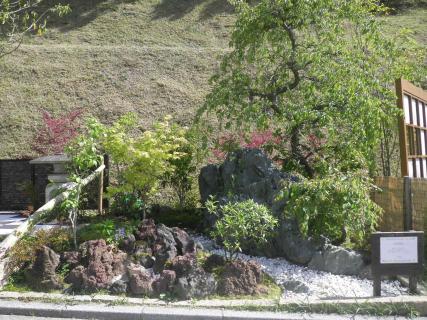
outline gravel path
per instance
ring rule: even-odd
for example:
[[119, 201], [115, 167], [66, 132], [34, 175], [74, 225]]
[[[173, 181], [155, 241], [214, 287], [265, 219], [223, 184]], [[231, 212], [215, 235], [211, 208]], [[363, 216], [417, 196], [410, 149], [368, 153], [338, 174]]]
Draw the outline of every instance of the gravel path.
[[[371, 297], [373, 292], [372, 281], [351, 276], [334, 275], [327, 272], [318, 271], [290, 263], [285, 258], [271, 258], [251, 256], [243, 254], [239, 254], [239, 258], [246, 260], [255, 260], [260, 264], [265, 272], [275, 279], [277, 283], [283, 287], [290, 286], [294, 287], [293, 291], [289, 290], [284, 290], [283, 297], [305, 300], [308, 298], [342, 298], [365, 297]], [[408, 290], [400, 285], [399, 281], [382, 281], [382, 296], [395, 296], [409, 293]], [[203, 245], [204, 249], [212, 253], [223, 255], [223, 250], [210, 239], [204, 236], [196, 235], [191, 236]]]

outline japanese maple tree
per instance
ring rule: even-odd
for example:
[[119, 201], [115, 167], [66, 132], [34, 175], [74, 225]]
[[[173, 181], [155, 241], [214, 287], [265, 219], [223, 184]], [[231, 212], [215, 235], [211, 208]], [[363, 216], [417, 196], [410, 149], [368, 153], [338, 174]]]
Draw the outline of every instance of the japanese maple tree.
[[43, 125], [37, 133], [33, 141], [32, 147], [37, 153], [41, 155], [58, 154], [63, 153], [66, 144], [78, 135], [78, 130], [81, 125], [79, 119], [83, 113], [83, 109], [76, 109], [64, 115], [57, 117], [52, 116], [48, 111], [42, 109]]

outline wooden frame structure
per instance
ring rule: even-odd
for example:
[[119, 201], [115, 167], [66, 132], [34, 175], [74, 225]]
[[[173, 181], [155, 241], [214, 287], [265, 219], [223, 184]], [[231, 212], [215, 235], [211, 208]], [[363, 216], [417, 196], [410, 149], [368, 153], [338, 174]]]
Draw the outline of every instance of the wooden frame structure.
[[396, 90], [398, 101], [398, 106], [403, 110], [403, 115], [399, 120], [399, 135], [401, 160], [401, 173], [403, 177], [407, 176], [417, 178], [427, 178], [427, 92], [420, 88], [401, 78], [396, 80]]

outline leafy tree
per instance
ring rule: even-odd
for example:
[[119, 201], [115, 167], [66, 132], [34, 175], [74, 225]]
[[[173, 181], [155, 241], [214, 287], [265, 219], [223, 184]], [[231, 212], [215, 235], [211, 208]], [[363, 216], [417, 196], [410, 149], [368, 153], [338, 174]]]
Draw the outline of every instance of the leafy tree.
[[19, 46], [22, 41], [24, 34], [28, 32], [35, 32], [39, 34], [43, 33], [45, 31], [48, 18], [50, 14], [56, 14], [60, 16], [67, 14], [70, 10], [70, 6], [57, 3], [54, 5], [48, 5], [48, 0], [0, 0], [0, 58], [12, 52]]
[[399, 111], [395, 105], [394, 79], [403, 76], [411, 79], [415, 66], [414, 62], [421, 56], [411, 41], [405, 37], [384, 37], [381, 23], [376, 17], [387, 10], [372, 0], [314, 0], [310, 1], [290, 0], [260, 0], [254, 5], [244, 1], [233, 0], [238, 15], [231, 41], [232, 51], [223, 58], [219, 71], [211, 80], [214, 87], [198, 113], [198, 119], [202, 120], [204, 116], [214, 112], [225, 129], [236, 130], [271, 129], [283, 142], [275, 147], [286, 168], [297, 171], [308, 177], [327, 175], [332, 167], [344, 173], [361, 168], [376, 172], [376, 158], [380, 140], [394, 122]]
[[181, 153], [181, 157], [175, 157], [169, 160], [170, 164], [175, 170], [166, 172], [165, 179], [164, 177], [166, 183], [171, 186], [178, 199], [179, 206], [181, 209], [185, 207], [187, 201], [187, 197], [193, 186], [195, 180], [196, 166], [197, 165], [194, 160], [196, 151], [187, 138], [186, 140], [182, 141], [177, 149], [177, 151]]
[[83, 177], [87, 176], [101, 164], [103, 160], [103, 156], [104, 152], [103, 147], [101, 144], [101, 139], [105, 134], [105, 129], [103, 125], [99, 123], [97, 119], [91, 118], [87, 120], [85, 128], [81, 128], [82, 132], [73, 139], [69, 141], [65, 148], [65, 152], [69, 157], [71, 159], [68, 168], [69, 173], [74, 176]]
[[295, 217], [303, 235], [318, 238], [325, 236], [335, 244], [340, 244], [344, 242], [357, 244], [361, 248], [367, 243], [369, 233], [374, 231], [382, 212], [381, 208], [370, 199], [370, 192], [373, 187], [370, 180], [360, 174], [355, 173], [350, 176], [340, 174], [336, 174], [316, 179], [303, 179], [296, 183], [291, 183], [288, 188], [281, 193], [287, 199], [285, 213], [289, 217]]
[[105, 129], [105, 133], [101, 141], [103, 148], [117, 168], [119, 173], [119, 183], [115, 186], [110, 188], [109, 192], [112, 195], [119, 193], [134, 193], [147, 204], [149, 198], [157, 192], [163, 177], [168, 173], [172, 173], [175, 169], [171, 161], [179, 159], [185, 153], [178, 151], [185, 141], [185, 129], [169, 123], [170, 118], [165, 118], [165, 121], [155, 123], [153, 130], [148, 130], [135, 137], [131, 136], [131, 129], [135, 128], [136, 120], [134, 116], [129, 115], [123, 117], [111, 127]]
[[135, 114], [128, 114], [123, 116], [109, 127], [94, 119], [89, 119], [86, 132], [80, 135], [68, 146], [67, 151], [71, 159], [71, 171], [80, 176], [84, 176], [99, 165], [103, 154], [109, 154], [111, 163], [117, 174], [117, 183], [109, 187], [108, 194], [119, 198], [124, 195], [132, 196], [133, 201], [138, 200], [138, 207], [145, 208], [148, 202], [157, 191], [165, 177], [172, 177], [176, 169], [181, 178], [183, 174], [180, 170], [185, 170], [187, 158], [184, 158], [185, 166], [178, 159], [188, 156], [182, 146], [188, 145], [185, 137], [186, 129], [169, 123], [170, 118], [166, 117], [163, 121], [155, 123], [152, 130], [140, 131]]

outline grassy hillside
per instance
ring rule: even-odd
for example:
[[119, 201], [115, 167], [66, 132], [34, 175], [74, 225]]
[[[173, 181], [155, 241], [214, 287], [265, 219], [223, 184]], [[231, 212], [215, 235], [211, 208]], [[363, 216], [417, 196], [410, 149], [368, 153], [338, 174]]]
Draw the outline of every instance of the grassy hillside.
[[[135, 111], [139, 113], [144, 124], [148, 126], [163, 115], [170, 114], [181, 123], [188, 123], [209, 89], [208, 80], [218, 65], [218, 59], [227, 48], [229, 34], [234, 18], [230, 6], [223, 0], [71, 0], [73, 12], [64, 19], [52, 21], [48, 32], [43, 37], [28, 37], [20, 50], [5, 58], [0, 64], [0, 158], [11, 158], [31, 155], [30, 141], [35, 129], [40, 125], [41, 117], [39, 110], [43, 108], [56, 114], [79, 107], [85, 108], [89, 114], [93, 114], [107, 122], [111, 122], [124, 112]], [[402, 26], [414, 27], [418, 40], [427, 43], [427, 10], [421, 9], [386, 18], [391, 33]]]

